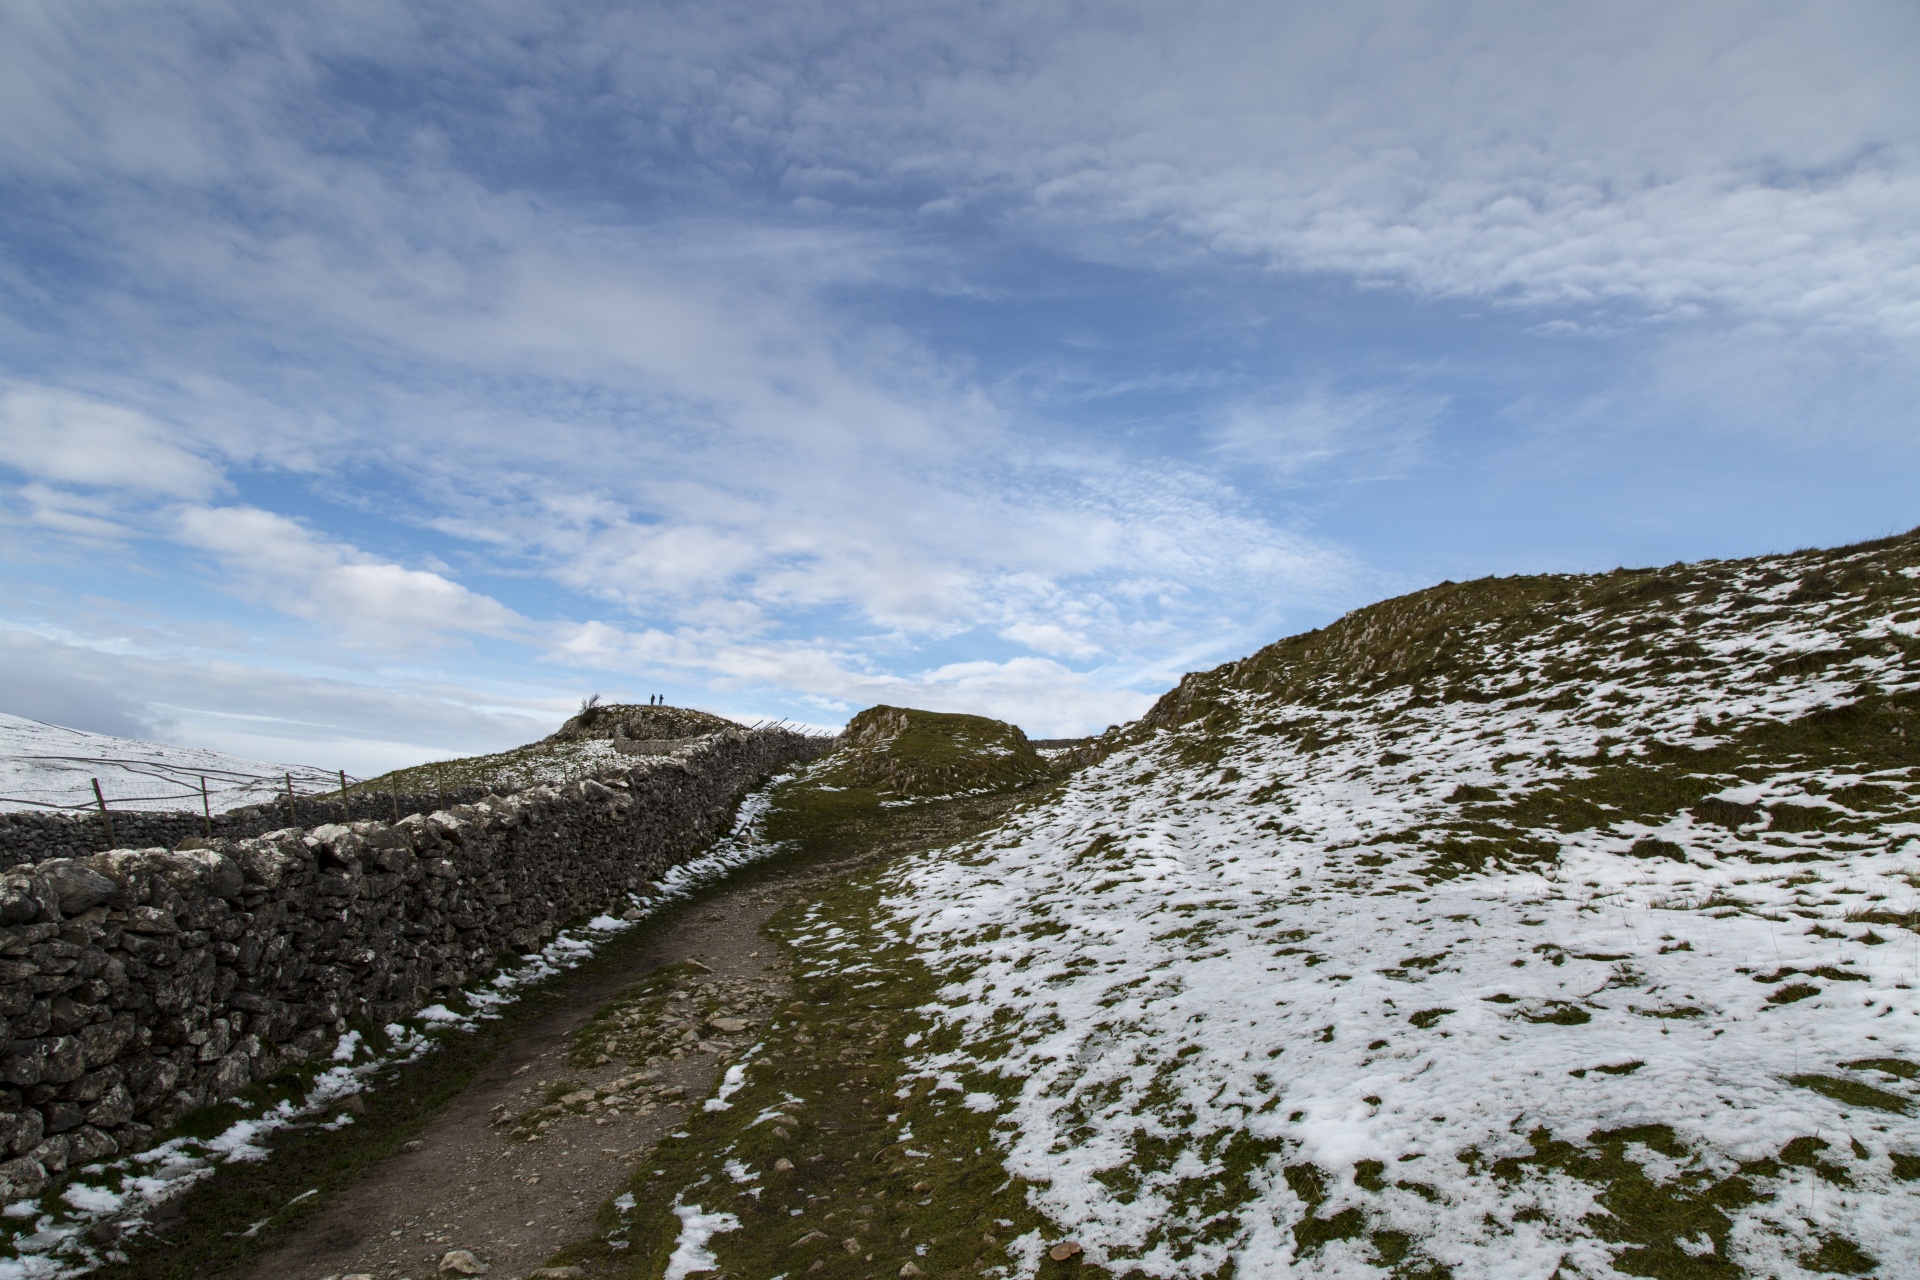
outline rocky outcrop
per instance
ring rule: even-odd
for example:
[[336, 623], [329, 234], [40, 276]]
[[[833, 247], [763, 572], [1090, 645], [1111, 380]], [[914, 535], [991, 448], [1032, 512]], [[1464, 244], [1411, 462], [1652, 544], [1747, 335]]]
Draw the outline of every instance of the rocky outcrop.
[[17, 867], [0, 877], [0, 1180], [0, 1200], [34, 1192], [65, 1169], [144, 1145], [181, 1114], [322, 1052], [353, 1016], [384, 1024], [489, 972], [503, 954], [534, 950], [570, 921], [623, 906], [725, 831], [742, 790], [787, 765], [816, 755], [829, 743], [792, 732], [731, 729], [594, 779], [485, 798], [389, 822], [362, 820], [196, 842], [202, 847], [123, 849]]
[[669, 754], [684, 745], [684, 739], [637, 739], [627, 736], [623, 725], [615, 725], [611, 738], [614, 749], [623, 755], [646, 756]]
[[679, 740], [736, 727], [735, 723], [712, 714], [688, 708], [660, 705], [606, 704], [590, 702], [544, 741], [553, 743], [627, 737], [638, 741]]

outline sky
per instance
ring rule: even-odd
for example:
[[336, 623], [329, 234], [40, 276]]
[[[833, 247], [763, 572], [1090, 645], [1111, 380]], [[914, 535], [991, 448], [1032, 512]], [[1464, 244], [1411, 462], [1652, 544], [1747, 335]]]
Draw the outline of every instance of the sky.
[[996, 715], [1039, 737], [1079, 735], [1137, 715], [1176, 680], [1372, 601], [1447, 579], [1741, 556], [1883, 536], [1920, 522], [1920, 9], [1908, 3], [1374, 3], [762, 2], [9, 0], [0, 31], [0, 711], [96, 730], [366, 773], [539, 737], [593, 693], [831, 727], [874, 702]]

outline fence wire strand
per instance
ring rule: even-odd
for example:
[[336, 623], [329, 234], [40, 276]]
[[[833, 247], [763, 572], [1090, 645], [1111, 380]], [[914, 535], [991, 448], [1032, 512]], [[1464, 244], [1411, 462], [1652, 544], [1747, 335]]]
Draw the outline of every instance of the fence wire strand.
[[[339, 793], [341, 773], [302, 766], [277, 773], [252, 772], [210, 767], [173, 767], [153, 760], [106, 756], [34, 755], [14, 757], [17, 761], [39, 765], [45, 773], [72, 779], [64, 786], [23, 786], [15, 780], [0, 797], [0, 805], [58, 812], [98, 812], [91, 785], [97, 779], [109, 811], [163, 812], [209, 808], [216, 814], [251, 804], [269, 803], [286, 798], [290, 776], [295, 799], [319, 798]], [[349, 787], [365, 780], [349, 774], [345, 776]]]

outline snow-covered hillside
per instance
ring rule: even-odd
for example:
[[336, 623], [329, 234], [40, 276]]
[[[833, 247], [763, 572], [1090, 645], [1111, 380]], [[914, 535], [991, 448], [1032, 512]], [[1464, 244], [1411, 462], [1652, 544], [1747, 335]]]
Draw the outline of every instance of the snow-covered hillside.
[[1047, 803], [977, 844], [918, 860], [894, 880], [888, 907], [949, 982], [935, 1008], [962, 1045], [916, 1061], [979, 1109], [998, 1107], [1009, 1171], [1038, 1185], [1036, 1204], [1104, 1268], [1153, 1275], [1483, 1277], [1920, 1275], [1920, 583], [1920, 537], [1859, 548], [1583, 578], [1518, 578], [1445, 586], [1373, 607], [1213, 672], [1191, 677]]
[[95, 803], [92, 780], [97, 778], [110, 808], [141, 810], [201, 809], [201, 779], [205, 779], [214, 813], [283, 796], [288, 774], [300, 794], [331, 790], [339, 784], [336, 774], [315, 768], [252, 761], [211, 750], [151, 743], [92, 733], [0, 713], [0, 812], [92, 807]]

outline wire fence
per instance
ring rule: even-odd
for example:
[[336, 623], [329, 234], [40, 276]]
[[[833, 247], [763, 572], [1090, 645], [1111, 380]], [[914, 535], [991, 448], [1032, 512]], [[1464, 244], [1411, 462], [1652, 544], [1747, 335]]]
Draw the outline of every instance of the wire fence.
[[[69, 813], [113, 811], [159, 813], [190, 811], [212, 816], [243, 807], [342, 795], [368, 780], [339, 770], [297, 766], [275, 772], [259, 772], [150, 758], [71, 754], [21, 754], [6, 757], [7, 776], [0, 776], [0, 812], [24, 809]], [[749, 733], [787, 728], [785, 718], [743, 726]], [[435, 778], [426, 790], [446, 790], [446, 783]]]
[[275, 773], [253, 772], [204, 766], [174, 765], [149, 759], [102, 756], [37, 755], [12, 758], [16, 776], [0, 784], [0, 808], [22, 808], [58, 812], [99, 811], [164, 812], [193, 811], [216, 815], [239, 807], [336, 793], [364, 780], [343, 772], [301, 767]]

